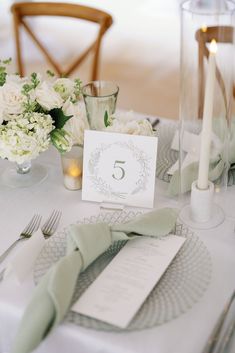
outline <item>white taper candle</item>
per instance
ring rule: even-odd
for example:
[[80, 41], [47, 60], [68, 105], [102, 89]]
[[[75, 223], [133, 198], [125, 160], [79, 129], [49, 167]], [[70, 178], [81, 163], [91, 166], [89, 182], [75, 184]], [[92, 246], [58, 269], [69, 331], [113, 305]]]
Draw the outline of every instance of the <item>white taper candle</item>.
[[205, 92], [204, 105], [203, 117], [201, 139], [200, 152], [199, 167], [197, 187], [200, 189], [208, 189], [208, 180], [210, 157], [211, 138], [212, 128], [213, 105], [214, 97], [214, 90], [216, 74], [216, 65], [215, 54], [217, 50], [217, 45], [215, 40], [213, 39], [210, 45], [210, 51], [208, 63], [208, 68], [207, 72]]

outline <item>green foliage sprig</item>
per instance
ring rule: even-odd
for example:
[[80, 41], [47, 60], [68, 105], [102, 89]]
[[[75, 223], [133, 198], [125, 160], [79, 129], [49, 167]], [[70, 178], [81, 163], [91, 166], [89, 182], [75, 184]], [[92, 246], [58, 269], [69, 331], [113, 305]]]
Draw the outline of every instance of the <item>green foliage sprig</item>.
[[82, 81], [78, 78], [74, 80], [75, 84], [75, 95], [78, 97], [81, 93]]
[[0, 86], [3, 86], [5, 84], [6, 80], [7, 73], [6, 70], [6, 66], [10, 64], [12, 60], [11, 58], [4, 60], [0, 60]]
[[46, 72], [48, 76], [52, 78], [53, 77], [55, 76], [54, 72], [50, 71], [52, 70], [47, 70]]
[[111, 120], [109, 116], [107, 111], [105, 111], [104, 118], [104, 123], [105, 127], [107, 127], [111, 125]]
[[27, 101], [24, 103], [24, 107], [26, 112], [42, 112], [43, 114], [43, 110], [40, 106], [36, 101], [31, 101], [30, 96], [30, 91], [31, 91], [37, 87], [40, 83], [40, 81], [36, 73], [35, 72], [31, 74], [31, 83], [24, 84], [22, 90], [22, 94], [23, 94], [27, 97]]

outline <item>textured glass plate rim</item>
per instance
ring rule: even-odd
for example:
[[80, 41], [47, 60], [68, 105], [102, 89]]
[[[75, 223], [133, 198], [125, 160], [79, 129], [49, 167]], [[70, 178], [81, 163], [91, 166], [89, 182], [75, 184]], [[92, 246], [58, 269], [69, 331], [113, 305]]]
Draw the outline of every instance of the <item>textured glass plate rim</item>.
[[[175, 234], [186, 237], [185, 243], [171, 264], [163, 275], [161, 279], [149, 295], [127, 328], [123, 330], [112, 325], [103, 322], [77, 313], [70, 310], [66, 316], [65, 321], [70, 322], [76, 325], [91, 329], [114, 332], [133, 331], [143, 330], [157, 326], [172, 320], [176, 318], [191, 308], [200, 298], [206, 290], [211, 280], [212, 264], [210, 255], [204, 243], [190, 230], [182, 224], [177, 223]], [[194, 243], [198, 244], [205, 258], [200, 259], [200, 265], [205, 262], [205, 270], [203, 273], [203, 278], [200, 278], [200, 284], [197, 288], [193, 286], [193, 294], [191, 288], [185, 288], [186, 291], [178, 301], [178, 303], [174, 303], [173, 299], [179, 288], [175, 291], [175, 288], [169, 288], [173, 293], [170, 304], [170, 310], [176, 311], [168, 317], [166, 315], [159, 318], [152, 314], [151, 302], [164, 298], [163, 302], [160, 303], [160, 307], [165, 305], [164, 302], [169, 301], [164, 290], [160, 289], [163, 282], [168, 286], [169, 274], [172, 268], [177, 263], [176, 267], [180, 265], [176, 262], [182, 257], [187, 244]], [[126, 242], [118, 242], [118, 249], [109, 249], [102, 255], [85, 271], [80, 276], [75, 289], [75, 295], [72, 301], [73, 304], [81, 294], [103, 269], [96, 269], [98, 261], [103, 260], [108, 256], [110, 262], [110, 256], [114, 257]], [[104, 213], [97, 216], [92, 216], [76, 222], [77, 224], [92, 223], [103, 221], [113, 224], [110, 220], [112, 217], [119, 221], [128, 220], [142, 213], [140, 212], [126, 211], [120, 212]], [[47, 246], [51, 251], [51, 243], [57, 240], [61, 240], [65, 243], [66, 236], [69, 228], [65, 228], [63, 231], [56, 234], [47, 241]], [[37, 284], [44, 273], [38, 273], [45, 248], [41, 253], [36, 262], [34, 270], [34, 281]], [[94, 270], [97, 272], [94, 278], [86, 285], [88, 274], [93, 267], [92, 277]], [[85, 287], [79, 295], [76, 294], [79, 287], [81, 287], [81, 283], [85, 283]], [[182, 278], [181, 269], [178, 274]], [[46, 270], [55, 262], [53, 261], [48, 267]], [[195, 267], [192, 274], [195, 276]], [[195, 254], [195, 248], [192, 244], [193, 250]], [[192, 276], [190, 272], [190, 281]], [[150, 310], [150, 319], [148, 312]], [[147, 320], [145, 315], [147, 311]], [[195, 277], [198, 278], [197, 272]], [[175, 285], [176, 288], [181, 286]], [[147, 308], [149, 305], [150, 309]], [[191, 256], [190, 263], [191, 265]]]

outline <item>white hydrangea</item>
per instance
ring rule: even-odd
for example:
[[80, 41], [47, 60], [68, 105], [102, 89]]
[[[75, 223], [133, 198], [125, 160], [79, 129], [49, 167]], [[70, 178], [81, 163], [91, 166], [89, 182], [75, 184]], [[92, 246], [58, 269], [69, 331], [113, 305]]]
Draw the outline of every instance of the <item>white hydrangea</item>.
[[72, 115], [72, 118], [69, 119], [65, 125], [65, 129], [71, 134], [73, 140], [73, 144], [79, 145], [83, 145], [84, 141], [84, 131], [89, 128], [88, 120], [87, 120], [85, 108], [84, 104], [82, 102], [78, 102], [74, 104], [69, 100], [67, 100], [64, 105], [63, 107], [63, 111], [65, 115], [70, 116]]
[[37, 157], [40, 153], [48, 149], [50, 142], [50, 133], [54, 128], [52, 120], [50, 115], [43, 114], [34, 112], [35, 113], [30, 113], [18, 115], [13, 118], [5, 125], [0, 125], [0, 157], [8, 159], [10, 161], [20, 164], [33, 159]]

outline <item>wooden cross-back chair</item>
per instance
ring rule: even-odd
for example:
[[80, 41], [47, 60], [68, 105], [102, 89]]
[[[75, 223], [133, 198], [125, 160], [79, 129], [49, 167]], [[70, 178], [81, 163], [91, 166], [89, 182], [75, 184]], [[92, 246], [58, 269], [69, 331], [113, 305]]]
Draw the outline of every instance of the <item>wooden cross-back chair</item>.
[[[112, 24], [113, 21], [111, 16], [106, 12], [90, 7], [67, 3], [45, 2], [23, 2], [13, 4], [11, 8], [13, 15], [15, 38], [18, 72], [22, 77], [24, 74], [24, 67], [22, 57], [21, 39], [20, 30], [22, 26], [44, 55], [59, 76], [69, 76], [84, 60], [92, 52], [94, 56], [92, 65], [91, 80], [96, 80], [98, 76], [98, 70], [100, 47], [102, 38], [105, 33]], [[27, 22], [26, 17], [34, 17], [37, 16], [59, 16], [75, 18], [96, 23], [99, 27], [97, 35], [95, 39], [79, 56], [76, 60], [71, 63], [69, 67], [65, 70], [57, 63], [33, 31]]]
[[[196, 39], [198, 42], [198, 54], [199, 76], [198, 94], [199, 96], [199, 108], [198, 115], [200, 119], [203, 117], [204, 95], [205, 91], [205, 79], [204, 62], [204, 58], [209, 58], [209, 50], [206, 43], [210, 43], [214, 38], [218, 43], [233, 43], [234, 29], [230, 26], [211, 26], [213, 27], [208, 27], [204, 29], [199, 29], [196, 33]], [[228, 112], [228, 105], [225, 87], [224, 82], [218, 67], [216, 67], [216, 77], [221, 89], [223, 95], [226, 112]], [[235, 99], [235, 85], [233, 85], [233, 96]]]

